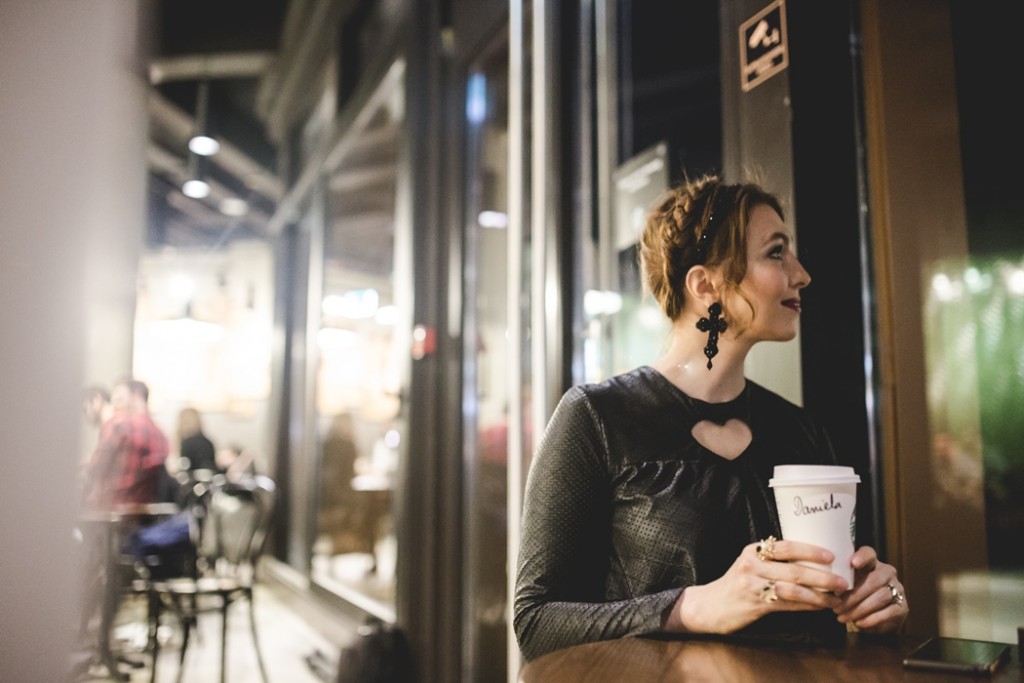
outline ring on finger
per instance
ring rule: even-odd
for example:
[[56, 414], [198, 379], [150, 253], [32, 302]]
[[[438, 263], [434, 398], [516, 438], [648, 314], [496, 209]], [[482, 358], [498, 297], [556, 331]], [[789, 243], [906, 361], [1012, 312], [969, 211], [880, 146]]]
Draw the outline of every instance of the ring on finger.
[[902, 606], [905, 601], [905, 596], [903, 592], [898, 589], [891, 581], [886, 584], [891, 596], [890, 604]]
[[762, 601], [769, 603], [777, 601], [778, 597], [776, 591], [776, 585], [775, 581], [768, 581], [761, 591], [761, 597]]
[[771, 535], [765, 539], [761, 540], [755, 548], [757, 556], [761, 561], [774, 560], [775, 558], [775, 544], [777, 540], [773, 535]]

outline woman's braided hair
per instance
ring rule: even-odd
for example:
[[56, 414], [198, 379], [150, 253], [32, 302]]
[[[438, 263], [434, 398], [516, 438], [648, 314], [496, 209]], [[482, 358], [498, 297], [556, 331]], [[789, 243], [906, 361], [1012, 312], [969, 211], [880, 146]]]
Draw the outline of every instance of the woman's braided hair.
[[778, 199], [754, 183], [726, 185], [715, 175], [706, 175], [695, 180], [685, 182], [667, 192], [650, 211], [641, 239], [639, 253], [645, 285], [670, 320], [677, 321], [684, 308], [685, 276], [693, 266], [721, 267], [724, 289], [736, 291], [746, 272], [746, 242], [747, 226], [752, 208], [763, 203], [775, 210], [781, 217], [785, 217]]

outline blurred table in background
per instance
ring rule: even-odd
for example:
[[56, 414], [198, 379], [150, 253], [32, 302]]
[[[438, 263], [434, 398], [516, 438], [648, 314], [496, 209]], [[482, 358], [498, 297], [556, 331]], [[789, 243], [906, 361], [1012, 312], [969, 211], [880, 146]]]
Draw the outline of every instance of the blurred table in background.
[[79, 516], [79, 530], [82, 536], [82, 541], [91, 557], [98, 558], [96, 562], [87, 563], [85, 571], [99, 574], [88, 578], [95, 589], [91, 600], [86, 600], [84, 620], [88, 620], [96, 608], [100, 609], [96, 640], [96, 658], [98, 663], [106, 667], [111, 677], [118, 680], [128, 680], [128, 676], [118, 670], [118, 658], [111, 648], [110, 636], [125, 582], [121, 580], [122, 571], [128, 571], [122, 559], [122, 550], [125, 539], [138, 528], [177, 514], [182, 509], [175, 503], [124, 504], [110, 510], [83, 510]]

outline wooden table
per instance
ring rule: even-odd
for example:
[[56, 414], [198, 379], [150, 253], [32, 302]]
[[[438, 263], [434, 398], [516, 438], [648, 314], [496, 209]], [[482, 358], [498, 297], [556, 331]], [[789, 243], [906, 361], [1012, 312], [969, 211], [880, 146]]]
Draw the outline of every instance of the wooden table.
[[832, 647], [791, 644], [753, 644], [712, 638], [672, 639], [629, 638], [581, 645], [550, 653], [527, 664], [520, 672], [519, 683], [669, 683], [692, 682], [739, 683], [801, 683], [807, 681], [834, 683], [886, 683], [892, 681], [923, 683], [949, 683], [981, 680], [1004, 683], [1024, 681], [1017, 646], [1012, 647], [1011, 660], [993, 675], [983, 677], [907, 670], [902, 665], [903, 656], [923, 641], [924, 637], [904, 636], [883, 638], [850, 633], [845, 640]]

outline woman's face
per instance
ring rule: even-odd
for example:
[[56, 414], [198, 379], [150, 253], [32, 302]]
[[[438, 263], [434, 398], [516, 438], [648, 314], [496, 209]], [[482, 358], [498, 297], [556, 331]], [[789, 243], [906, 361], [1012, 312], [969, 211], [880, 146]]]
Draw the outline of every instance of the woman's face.
[[746, 327], [742, 335], [753, 340], [784, 341], [794, 338], [799, 328], [800, 306], [800, 290], [810, 284], [810, 276], [799, 262], [793, 249], [792, 237], [779, 215], [770, 206], [758, 205], [752, 209], [747, 229], [747, 264], [746, 273], [739, 286], [740, 292], [753, 308], [753, 313], [741, 299], [730, 303], [730, 314], [741, 317], [740, 328]]

